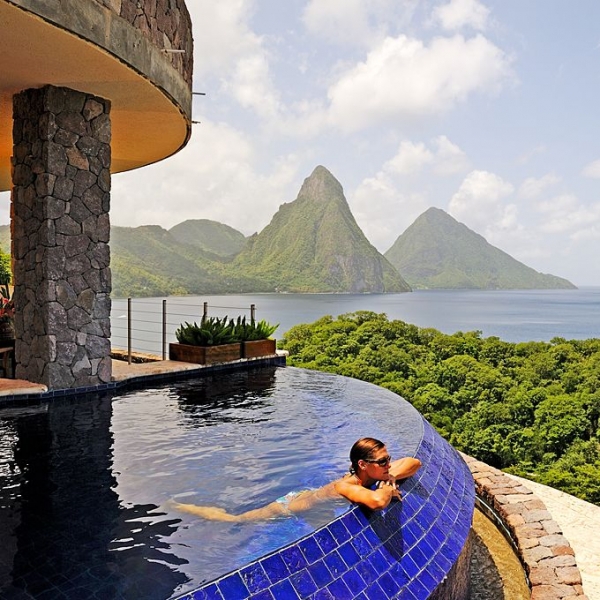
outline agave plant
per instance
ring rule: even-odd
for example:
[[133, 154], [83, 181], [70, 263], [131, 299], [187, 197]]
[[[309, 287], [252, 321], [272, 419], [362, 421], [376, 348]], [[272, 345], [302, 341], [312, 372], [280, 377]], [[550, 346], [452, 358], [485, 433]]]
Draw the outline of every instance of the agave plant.
[[235, 324], [233, 319], [212, 317], [207, 317], [202, 319], [200, 324], [184, 322], [175, 332], [176, 339], [179, 343], [198, 346], [210, 346], [238, 342], [234, 335], [234, 328]]
[[238, 317], [238, 318], [234, 325], [234, 337], [240, 341], [250, 341], [268, 339], [275, 331], [279, 325], [272, 325], [264, 320], [258, 321], [252, 320], [248, 322], [246, 321], [246, 317]]

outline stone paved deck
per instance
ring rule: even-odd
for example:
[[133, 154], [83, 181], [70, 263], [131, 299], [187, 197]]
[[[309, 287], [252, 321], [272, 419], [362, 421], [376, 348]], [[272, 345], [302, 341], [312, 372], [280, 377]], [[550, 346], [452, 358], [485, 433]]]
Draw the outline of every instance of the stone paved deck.
[[600, 600], [600, 537], [595, 537], [600, 529], [600, 507], [586, 502], [556, 489], [514, 476], [509, 476], [522, 483], [542, 500], [551, 514], [574, 549], [578, 567], [581, 573], [584, 591], [590, 600]]

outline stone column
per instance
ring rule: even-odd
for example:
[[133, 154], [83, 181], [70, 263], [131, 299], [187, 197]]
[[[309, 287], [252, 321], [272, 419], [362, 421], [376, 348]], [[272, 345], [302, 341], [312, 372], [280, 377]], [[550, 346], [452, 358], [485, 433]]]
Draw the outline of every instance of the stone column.
[[13, 99], [13, 182], [11, 210], [12, 247], [15, 290], [16, 377], [47, 385], [49, 389], [62, 389], [102, 384], [111, 381], [110, 338], [110, 295], [111, 289], [109, 240], [110, 230], [109, 215], [110, 195], [111, 129], [109, 101], [70, 89], [48, 86], [21, 92]]

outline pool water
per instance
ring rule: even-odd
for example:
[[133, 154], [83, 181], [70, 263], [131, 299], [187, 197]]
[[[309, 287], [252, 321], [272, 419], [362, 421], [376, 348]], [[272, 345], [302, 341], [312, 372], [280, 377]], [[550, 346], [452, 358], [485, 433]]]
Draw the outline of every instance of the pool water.
[[422, 419], [415, 410], [389, 391], [353, 379], [287, 367], [272, 367], [236, 374], [222, 374], [129, 392], [97, 394], [63, 399], [27, 408], [0, 409], [0, 529], [4, 543], [0, 545], [0, 598], [35, 598], [164, 599], [178, 596], [306, 535], [349, 509], [345, 502], [337, 501], [305, 514], [258, 523], [228, 523], [207, 521], [166, 509], [168, 500], [220, 506], [234, 513], [261, 506], [292, 490], [319, 487], [347, 471], [349, 448], [358, 437], [368, 435], [390, 441], [388, 448], [393, 456], [413, 454], [423, 434]]

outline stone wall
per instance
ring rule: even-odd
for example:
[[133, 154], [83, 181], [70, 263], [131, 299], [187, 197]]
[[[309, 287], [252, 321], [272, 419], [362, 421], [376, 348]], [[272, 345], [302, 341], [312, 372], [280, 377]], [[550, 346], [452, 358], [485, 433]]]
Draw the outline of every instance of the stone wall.
[[109, 239], [111, 139], [110, 105], [108, 101], [69, 89], [47, 86], [43, 88], [26, 90], [14, 97], [12, 223], [12, 249], [15, 287], [16, 377], [45, 385], [50, 389], [85, 387], [111, 382], [110, 340], [110, 293], [111, 289]]
[[493, 509], [507, 529], [528, 577], [532, 591], [531, 596], [532, 600], [586, 600], [582, 585], [581, 575], [576, 563], [574, 551], [540, 498], [525, 486], [496, 469], [471, 457], [463, 455], [474, 477], [477, 496]]
[[117, 14], [136, 28], [159, 48], [181, 50], [185, 52], [167, 52], [173, 65], [179, 72], [190, 86], [192, 82], [193, 58], [193, 44], [191, 19], [184, 0], [94, 0]]

